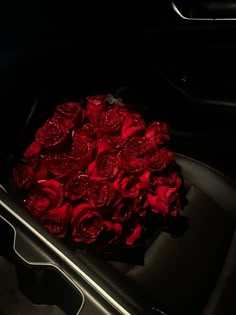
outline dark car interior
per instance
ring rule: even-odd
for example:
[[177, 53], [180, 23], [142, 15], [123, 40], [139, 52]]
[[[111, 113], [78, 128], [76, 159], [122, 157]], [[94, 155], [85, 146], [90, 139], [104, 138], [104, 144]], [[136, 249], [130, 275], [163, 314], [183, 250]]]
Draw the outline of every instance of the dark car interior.
[[[168, 122], [171, 132], [171, 144], [187, 186], [187, 204], [184, 211], [189, 219], [189, 227], [183, 236], [175, 238], [162, 232], [147, 246], [144, 267], [126, 263], [98, 261], [95, 257], [77, 256], [76, 260], [84, 259], [83, 263], [96, 281], [100, 282], [120, 304], [132, 306], [127, 314], [179, 314], [225, 315], [236, 313], [235, 291], [236, 287], [236, 238], [235, 234], [236, 212], [236, 79], [236, 1], [198, 1], [166, 0], [155, 2], [93, 1], [43, 5], [37, 1], [29, 4], [15, 3], [13, 8], [11, 3], [1, 4], [0, 59], [0, 70], [1, 121], [0, 126], [1, 160], [17, 151], [35, 103], [40, 121], [55, 104], [94, 93], [112, 93], [122, 98], [144, 116], [147, 121], [164, 120]], [[52, 277], [59, 287], [66, 292], [71, 303], [61, 297], [60, 304], [52, 293], [49, 303], [41, 298], [33, 299], [32, 304], [58, 305], [35, 310], [29, 307], [23, 296], [21, 304], [23, 314], [62, 314], [75, 314], [82, 298], [79, 294], [78, 301], [68, 283], [65, 288], [56, 272], [32, 274], [15, 262], [16, 267], [25, 278], [18, 282], [23, 283], [34, 277], [39, 280]], [[6, 292], [5, 275], [9, 274], [15, 288], [15, 271], [11, 271], [14, 258], [10, 258], [10, 267], [5, 259], [13, 256], [4, 246], [0, 247], [0, 258], [4, 256], [4, 262], [0, 264], [0, 292]], [[88, 303], [80, 314], [123, 314], [101, 304], [100, 311], [86, 306], [101, 300], [96, 293], [86, 295]], [[17, 314], [9, 296], [0, 300], [0, 314]], [[0, 232], [3, 239], [13, 240], [12, 232], [1, 221]], [[1, 192], [0, 197], [10, 206], [14, 198]], [[83, 291], [88, 293], [88, 288], [84, 284]], [[147, 301], [149, 309], [142, 308]], [[21, 287], [16, 289], [27, 295]], [[0, 209], [0, 216], [7, 209]], [[5, 186], [2, 177], [0, 183]], [[36, 297], [41, 296], [39, 291]]]

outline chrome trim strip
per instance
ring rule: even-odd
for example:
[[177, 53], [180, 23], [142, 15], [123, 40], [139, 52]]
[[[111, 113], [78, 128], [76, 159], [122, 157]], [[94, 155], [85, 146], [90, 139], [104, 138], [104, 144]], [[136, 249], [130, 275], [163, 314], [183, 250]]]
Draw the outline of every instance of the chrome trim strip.
[[0, 214], [0, 218], [4, 221], [13, 229], [14, 235], [13, 245], [13, 249], [16, 255], [25, 263], [31, 266], [39, 266], [50, 267], [54, 268], [62, 274], [81, 294], [82, 296], [82, 303], [76, 315], [80, 315], [79, 314], [82, 309], [85, 300], [84, 295], [81, 289], [67, 276], [65, 272], [60, 269], [57, 265], [49, 263], [33, 262], [31, 262], [25, 259], [16, 249], [16, 245], [17, 233], [15, 227], [7, 220], [2, 216]]
[[59, 257], [63, 260], [76, 272], [94, 289], [118, 311], [123, 315], [133, 315], [130, 313], [112, 297], [102, 288], [91, 278], [83, 271], [72, 261], [64, 254], [58, 249], [41, 234], [37, 231], [27, 222], [23, 219], [1, 200], [0, 201], [0, 205], [4, 208], [20, 222], [48, 247]]
[[190, 18], [185, 16], [181, 13], [179, 9], [174, 2], [173, 0], [171, 4], [173, 9], [177, 15], [181, 18], [185, 20], [192, 21], [236, 21], [236, 18]]
[[194, 21], [198, 20], [202, 21], [206, 20], [210, 21], [214, 21], [214, 19], [212, 18], [189, 18], [183, 15], [177, 7], [175, 3], [173, 1], [171, 4], [173, 9], [179, 17], [180, 17], [185, 20], [194, 20]]

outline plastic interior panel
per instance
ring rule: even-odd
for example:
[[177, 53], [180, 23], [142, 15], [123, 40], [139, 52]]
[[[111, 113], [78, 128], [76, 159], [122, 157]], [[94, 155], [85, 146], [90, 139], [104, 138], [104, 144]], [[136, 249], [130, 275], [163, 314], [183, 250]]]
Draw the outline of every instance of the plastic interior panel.
[[71, 315], [78, 314], [83, 304], [83, 296], [76, 288], [69, 284], [60, 272], [43, 266], [41, 263], [33, 265], [27, 264], [27, 260], [20, 258], [20, 254], [16, 255], [14, 230], [0, 217], [0, 238], [5, 241], [0, 243], [0, 293], [1, 297], [0, 308], [0, 314], [8, 314], [8, 315], [20, 313], [27, 315], [34, 314], [56, 314], [60, 315], [65, 314]]

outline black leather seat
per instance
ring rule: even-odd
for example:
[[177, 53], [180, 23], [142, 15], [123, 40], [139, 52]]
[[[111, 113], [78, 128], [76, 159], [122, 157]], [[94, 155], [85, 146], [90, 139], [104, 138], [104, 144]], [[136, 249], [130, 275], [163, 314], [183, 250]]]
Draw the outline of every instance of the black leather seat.
[[181, 155], [176, 155], [177, 163], [181, 166], [183, 176], [191, 184], [187, 196], [188, 204], [184, 210], [190, 221], [190, 226], [183, 236], [175, 238], [166, 233], [161, 233], [148, 249], [145, 256], [145, 266], [132, 266], [125, 264], [115, 264], [117, 268], [121, 270], [130, 278], [143, 288], [154, 298], [158, 305], [162, 305], [168, 314], [196, 314], [219, 315], [236, 314], [236, 300], [234, 296], [236, 289], [236, 235], [235, 231], [236, 213], [236, 189], [234, 183], [216, 171], [196, 161]]

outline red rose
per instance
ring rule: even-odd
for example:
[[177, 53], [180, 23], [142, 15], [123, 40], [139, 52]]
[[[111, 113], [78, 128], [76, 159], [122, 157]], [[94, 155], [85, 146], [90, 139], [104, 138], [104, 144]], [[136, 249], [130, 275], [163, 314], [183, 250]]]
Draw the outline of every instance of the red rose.
[[47, 179], [48, 172], [47, 171], [47, 170], [44, 165], [43, 161], [41, 157], [38, 157], [40, 158], [34, 160], [31, 164], [33, 167], [34, 165], [34, 181], [37, 182], [37, 181]]
[[154, 174], [151, 175], [150, 185], [152, 190], [152, 192], [156, 193], [159, 186], [168, 186], [177, 190], [181, 187], [182, 183], [182, 181], [178, 174], [176, 173], [165, 173], [167, 174], [160, 175], [158, 176]]
[[98, 148], [97, 154], [99, 154], [103, 152], [104, 151], [108, 151], [112, 150], [112, 148], [109, 143], [105, 142], [103, 139], [99, 139], [97, 142], [97, 150]]
[[97, 125], [98, 121], [102, 114], [106, 109], [107, 102], [106, 99], [106, 95], [99, 95], [95, 96], [87, 97], [87, 116], [90, 121], [96, 125]]
[[71, 153], [74, 159], [73, 159], [78, 168], [82, 170], [86, 168], [91, 161], [92, 161], [96, 146], [96, 142], [92, 139], [90, 139], [78, 133], [76, 133], [73, 138], [72, 148]]
[[121, 135], [122, 139], [125, 139], [129, 137], [137, 136], [141, 136], [144, 134], [145, 130], [145, 123], [141, 116], [139, 114], [135, 113], [130, 113], [126, 115], [126, 116], [123, 123], [122, 131]]
[[[176, 192], [176, 188], [171, 188], [167, 186], [159, 186], [157, 192], [158, 193], [154, 195], [152, 194], [147, 194], [147, 198], [152, 211], [156, 213], [161, 213], [162, 215], [166, 215], [170, 214], [171, 210], [171, 205], [175, 203], [179, 198], [179, 194]], [[180, 208], [174, 210], [175, 212], [176, 213], [180, 211]]]
[[90, 123], [87, 123], [83, 125], [81, 129], [76, 130], [76, 133], [78, 133], [88, 138], [92, 139], [96, 138], [96, 129], [94, 125]]
[[58, 208], [50, 209], [48, 212], [44, 213], [40, 219], [40, 223], [51, 233], [55, 235], [59, 238], [63, 238], [66, 236], [68, 223], [69, 223], [73, 209], [72, 207], [69, 203], [65, 203], [65, 204]]
[[111, 151], [104, 151], [97, 155], [96, 161], [93, 161], [88, 167], [88, 174], [92, 179], [104, 178], [108, 179], [113, 178], [116, 176], [119, 170], [118, 167], [117, 158], [115, 153]]
[[55, 117], [61, 116], [59, 117], [63, 118], [63, 120], [66, 127], [70, 129], [73, 126], [77, 126], [77, 127], [82, 125], [84, 117], [83, 110], [79, 103], [72, 102], [68, 102], [58, 105], [56, 108]]
[[120, 202], [115, 206], [113, 211], [114, 211], [112, 218], [114, 220], [116, 220], [122, 222], [129, 220], [130, 216], [131, 217], [133, 209], [132, 209], [130, 204], [127, 200], [126, 203], [123, 200]]
[[118, 156], [118, 160], [121, 168], [122, 169], [129, 173], [140, 173], [144, 168], [144, 164], [142, 159], [137, 157], [136, 155], [128, 153], [126, 150], [121, 150]]
[[99, 236], [98, 239], [98, 244], [97, 249], [100, 250], [101, 250], [107, 247], [112, 244], [116, 243], [119, 241], [122, 234], [122, 227], [120, 223], [108, 221], [105, 221], [103, 225], [103, 230]]
[[60, 183], [55, 180], [51, 179], [52, 180], [46, 180], [38, 181], [36, 184], [29, 193], [28, 196], [25, 201], [26, 207], [32, 212], [34, 216], [39, 217], [40, 217], [47, 211], [53, 208], [57, 208], [61, 206], [63, 200], [63, 196], [62, 187]]
[[103, 181], [92, 181], [89, 183], [88, 196], [88, 201], [92, 207], [99, 209], [103, 209], [101, 211], [112, 210], [108, 208], [110, 207], [114, 199], [115, 195], [115, 191], [111, 184], [109, 182]]
[[115, 134], [119, 132], [121, 128], [121, 117], [119, 113], [116, 108], [113, 108], [105, 112], [101, 115], [100, 124], [100, 130], [102, 133]]
[[158, 150], [158, 149], [153, 150], [147, 153], [144, 159], [145, 166], [149, 169], [153, 171], [163, 171], [169, 163], [173, 160], [174, 160], [174, 156], [172, 152], [168, 151], [166, 148], [162, 148]]
[[131, 246], [135, 244], [135, 242], [141, 238], [141, 235], [143, 228], [144, 227], [139, 224], [137, 224], [132, 230], [131, 234], [126, 238], [126, 244], [127, 246]]
[[37, 143], [41, 145], [43, 149], [45, 149], [51, 153], [60, 153], [64, 151], [68, 148], [69, 141], [69, 137], [70, 135], [68, 129], [64, 126], [60, 124], [59, 123], [56, 119], [49, 119], [51, 120], [47, 120], [45, 124], [36, 132], [35, 139]]
[[46, 168], [50, 174], [54, 176], [54, 178], [58, 180], [67, 178], [69, 174], [73, 171], [75, 167], [71, 158], [66, 154], [63, 153], [61, 154], [52, 155], [45, 157], [44, 162]]
[[46, 179], [47, 177], [47, 171], [42, 162], [41, 158], [39, 157], [38, 157], [31, 160], [30, 163], [26, 164], [18, 164], [16, 168], [13, 169], [13, 174], [16, 185], [20, 188], [23, 188], [28, 189], [32, 183], [36, 182], [39, 180]]
[[14, 180], [16, 184], [19, 188], [26, 188], [26, 189], [31, 185], [34, 180], [34, 169], [33, 167], [28, 165], [18, 164], [16, 168], [13, 169], [13, 174]]
[[120, 192], [121, 196], [124, 198], [135, 198], [139, 195], [141, 190], [146, 190], [149, 184], [150, 177], [150, 173], [149, 171], [145, 171], [139, 176], [132, 175], [132, 176], [129, 175], [124, 172], [120, 172], [116, 180], [114, 181], [113, 186], [116, 190]]
[[148, 126], [146, 133], [146, 138], [153, 142], [157, 145], [163, 144], [167, 141], [169, 141], [169, 136], [168, 127], [166, 123], [164, 122], [154, 122]]
[[125, 148], [128, 153], [133, 155], [140, 156], [144, 154], [147, 150], [149, 145], [148, 142], [148, 140], [144, 137], [130, 137], [132, 138], [128, 138], [125, 144]]
[[30, 144], [26, 150], [24, 154], [24, 161], [26, 161], [26, 162], [30, 161], [36, 157], [38, 157], [41, 151], [41, 145], [39, 143], [35, 142], [34, 142]]
[[66, 197], [73, 201], [77, 201], [86, 197], [87, 196], [89, 179], [87, 175], [83, 173], [77, 173], [68, 180], [65, 186], [65, 189], [64, 189]]
[[102, 216], [96, 211], [92, 209], [91, 208], [89, 204], [85, 203], [78, 205], [74, 210], [71, 222], [72, 230], [72, 236], [74, 241], [76, 242], [88, 244], [94, 243], [101, 232], [102, 232], [103, 228], [104, 221]]

